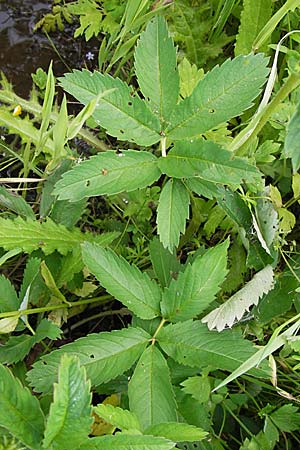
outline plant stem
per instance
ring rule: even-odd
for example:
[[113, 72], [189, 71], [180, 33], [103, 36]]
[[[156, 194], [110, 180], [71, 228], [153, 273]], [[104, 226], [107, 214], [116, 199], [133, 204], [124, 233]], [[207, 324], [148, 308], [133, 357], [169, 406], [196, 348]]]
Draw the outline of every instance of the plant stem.
[[151, 340], [152, 341], [152, 345], [154, 345], [156, 338], [162, 328], [163, 328], [164, 324], [168, 321], [165, 319], [163, 317], [155, 332]]
[[165, 136], [161, 138], [161, 147], [162, 157], [166, 157], [166, 138]]
[[230, 149], [235, 152], [237, 156], [243, 156], [245, 155], [250, 143], [258, 134], [264, 126], [280, 104], [290, 93], [300, 85], [300, 73], [292, 73], [288, 78], [284, 85], [280, 89], [277, 93], [272, 100], [256, 118], [236, 137], [230, 146]]

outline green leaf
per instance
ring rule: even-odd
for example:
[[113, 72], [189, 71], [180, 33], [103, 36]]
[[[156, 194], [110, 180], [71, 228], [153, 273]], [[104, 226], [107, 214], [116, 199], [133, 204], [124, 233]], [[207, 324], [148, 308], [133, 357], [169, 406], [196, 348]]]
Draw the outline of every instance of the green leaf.
[[0, 205], [5, 207], [12, 211], [13, 211], [24, 218], [28, 218], [35, 219], [35, 215], [33, 211], [27, 202], [20, 196], [15, 193], [10, 192], [2, 186], [0, 186]]
[[[56, 224], [49, 218], [44, 222], [29, 220], [25, 221], [20, 216], [13, 220], [0, 218], [0, 246], [7, 250], [13, 249], [19, 246], [26, 253], [30, 253], [40, 248], [46, 255], [52, 253], [56, 250], [60, 253], [64, 255], [71, 251], [74, 247], [78, 246], [83, 242], [87, 240], [96, 240], [92, 233], [83, 233], [78, 229], [69, 230], [62, 225]], [[106, 240], [106, 234], [99, 236], [100, 240]], [[112, 237], [109, 232], [110, 238]]]
[[143, 429], [156, 424], [166, 422], [172, 422], [177, 421], [176, 403], [172, 387], [168, 365], [164, 357], [155, 345], [150, 345], [144, 352], [138, 362], [128, 386], [128, 391], [130, 410], [136, 414]]
[[[99, 99], [98, 105], [95, 109], [93, 116], [97, 123], [108, 131], [107, 133], [123, 141], [134, 142], [139, 145], [148, 146], [152, 145], [160, 140], [160, 126], [159, 119], [150, 110], [144, 101], [137, 96], [133, 95], [129, 87], [118, 78], [115, 79], [108, 75], [104, 75], [97, 71], [92, 73], [87, 70], [80, 71], [76, 70], [72, 73], [67, 74], [60, 80], [61, 86], [78, 100], [85, 105], [96, 96], [102, 92], [109, 91], [105, 96]], [[114, 89], [113, 93], [110, 89]]]
[[227, 327], [231, 328], [235, 322], [240, 320], [246, 311], [249, 311], [252, 305], [257, 305], [261, 297], [272, 289], [274, 274], [272, 267], [269, 265], [254, 275], [254, 276], [247, 284], [232, 296], [224, 303], [219, 307], [212, 311], [202, 319], [202, 323], [207, 323], [208, 328], [211, 329], [215, 328], [219, 331], [221, 331]]
[[298, 431], [300, 427], [300, 417], [299, 408], [290, 404], [286, 404], [279, 408], [270, 415], [272, 421], [278, 428], [281, 432], [285, 432], [289, 433], [294, 431]]
[[106, 436], [93, 438], [86, 441], [80, 448], [80, 450], [169, 450], [175, 447], [175, 443], [160, 437], [150, 436], [128, 435], [121, 433], [111, 436]]
[[80, 367], [78, 358], [68, 355], [63, 355], [61, 359], [58, 371], [58, 383], [54, 385], [54, 399], [51, 405], [45, 431], [45, 435], [43, 443], [43, 448], [50, 448], [60, 450], [77, 449], [90, 433], [93, 420], [91, 414], [91, 402], [92, 396], [90, 390], [90, 382], [87, 380], [84, 368]]
[[59, 196], [59, 200], [68, 199], [72, 201], [77, 201], [86, 197], [109, 194], [110, 195], [125, 191], [129, 192], [150, 185], [159, 178], [160, 172], [157, 166], [157, 158], [150, 153], [139, 151], [127, 150], [121, 153], [110, 151], [93, 156], [90, 160], [85, 161], [75, 166], [72, 170], [65, 173], [55, 186], [54, 194]]
[[94, 412], [104, 420], [114, 426], [121, 430], [134, 430], [132, 429], [140, 430], [140, 425], [139, 420], [135, 414], [127, 410], [108, 404], [101, 403], [94, 407]]
[[164, 437], [178, 443], [179, 442], [190, 442], [199, 441], [205, 438], [209, 434], [198, 427], [184, 423], [173, 422], [175, 423], [162, 423], [151, 426], [145, 430], [145, 434]]
[[[242, 338], [240, 332], [236, 330], [225, 330], [220, 333], [208, 330], [207, 326], [198, 321], [189, 320], [185, 322], [175, 324], [171, 324], [161, 330], [157, 337], [159, 343], [164, 352], [165, 352], [179, 363], [193, 367], [202, 367], [209, 366], [213, 368], [231, 371], [236, 368], [255, 353], [255, 349], [250, 342]], [[256, 368], [255, 375], [265, 376], [266, 372]]]
[[194, 89], [198, 83], [204, 76], [204, 69], [198, 69], [196, 65], [190, 63], [186, 57], [184, 57], [178, 66], [178, 70], [180, 78], [180, 95], [185, 98], [191, 95]]
[[0, 312], [5, 312], [18, 310], [20, 303], [18, 299], [18, 297], [14, 287], [11, 283], [8, 278], [7, 279], [4, 275], [0, 275]]
[[[272, 2], [268, 0], [244, 0], [239, 29], [239, 31], [236, 38], [235, 53], [236, 56], [250, 53], [252, 50], [252, 45], [254, 41], [258, 34], [262, 29], [271, 17], [273, 8]], [[261, 48], [260, 51], [266, 51], [268, 46], [263, 46], [266, 48]]]
[[299, 103], [296, 110], [291, 119], [287, 127], [287, 133], [286, 138], [284, 143], [283, 156], [286, 158], [291, 158], [292, 163], [293, 173], [297, 172], [300, 166], [299, 138], [300, 134], [300, 103]]
[[206, 251], [203, 256], [198, 256], [194, 261], [192, 265], [188, 264], [184, 272], [179, 273], [177, 280], [173, 279], [169, 287], [164, 290], [161, 303], [161, 310], [164, 318], [173, 322], [188, 320], [196, 316], [206, 309], [213, 300], [226, 276], [227, 272], [226, 268], [227, 262], [227, 251], [229, 244], [228, 240], [223, 243]]
[[149, 248], [150, 253], [150, 257], [155, 274], [159, 281], [161, 286], [164, 287], [168, 286], [171, 280], [177, 276], [177, 274], [180, 270], [181, 266], [176, 256], [175, 252], [171, 253], [162, 244], [156, 236], [150, 243]]
[[211, 387], [209, 379], [206, 373], [200, 376], [196, 376], [190, 377], [181, 383], [183, 390], [186, 394], [190, 394], [196, 400], [201, 403], [207, 403], [209, 400], [211, 392]]
[[30, 448], [36, 449], [41, 448], [40, 446], [43, 435], [44, 425], [44, 417], [37, 398], [32, 395], [28, 389], [22, 386], [20, 381], [12, 375], [9, 369], [0, 364], [0, 425], [8, 430], [15, 437]]
[[239, 185], [244, 179], [248, 182], [259, 183], [261, 176], [256, 167], [249, 164], [246, 160], [237, 157], [233, 157], [232, 153], [224, 149], [218, 145], [210, 141], [197, 140], [192, 142], [176, 142], [174, 148], [169, 151], [168, 155], [164, 158], [160, 158], [158, 164], [161, 171], [171, 177], [179, 178], [188, 177], [186, 178], [196, 177], [210, 182], [217, 183], [226, 184], [234, 186]]
[[47, 393], [51, 392], [52, 386], [57, 379], [57, 375], [60, 359], [63, 353], [73, 354], [79, 357], [80, 364], [86, 368], [88, 378], [90, 378], [92, 385], [96, 386], [106, 382], [114, 378], [123, 373], [130, 368], [139, 357], [146, 347], [151, 336], [141, 329], [133, 328], [124, 329], [96, 334], [91, 334], [85, 337], [81, 338], [54, 351], [48, 355], [42, 357], [40, 361], [36, 362], [28, 373], [28, 378], [31, 384], [35, 387], [35, 391], [40, 392]]
[[168, 33], [167, 25], [163, 17], [157, 15], [148, 25], [145, 32], [141, 34], [138, 44], [135, 50], [135, 69], [139, 85], [142, 93], [145, 98], [149, 100], [153, 112], [159, 116], [161, 122], [167, 120], [170, 114], [177, 103], [179, 92], [179, 79], [176, 62], [176, 50], [172, 40]]
[[180, 180], [170, 179], [163, 188], [159, 199], [159, 203], [157, 211], [157, 219], [158, 233], [161, 241], [165, 248], [168, 248], [171, 252], [178, 245], [180, 237], [180, 233], [184, 233], [186, 225], [186, 221], [189, 216], [189, 207], [190, 199], [188, 191]]
[[124, 258], [117, 255], [110, 249], [104, 249], [96, 245], [85, 243], [82, 248], [82, 253], [84, 262], [88, 268], [96, 277], [104, 288], [113, 296], [124, 304], [138, 316], [143, 319], [152, 319], [160, 314], [159, 304], [161, 296], [159, 287], [146, 273], [142, 273], [137, 267], [128, 263]]
[[0, 363], [12, 364], [17, 362], [23, 360], [30, 350], [35, 344], [40, 342], [47, 337], [53, 340], [57, 339], [61, 335], [61, 330], [52, 322], [46, 319], [43, 319], [36, 329], [35, 335], [24, 334], [17, 336], [11, 336], [8, 340], [4, 345], [0, 345]]
[[200, 80], [190, 97], [186, 98], [175, 107], [169, 119], [169, 124], [165, 131], [166, 136], [173, 140], [178, 140], [195, 137], [232, 118], [240, 115], [245, 110], [251, 107], [254, 99], [258, 96], [265, 81], [268, 73], [266, 66], [268, 60], [261, 54], [256, 55], [240, 56], [232, 60], [227, 60], [220, 66], [216, 66], [212, 71], [207, 73], [204, 78]]

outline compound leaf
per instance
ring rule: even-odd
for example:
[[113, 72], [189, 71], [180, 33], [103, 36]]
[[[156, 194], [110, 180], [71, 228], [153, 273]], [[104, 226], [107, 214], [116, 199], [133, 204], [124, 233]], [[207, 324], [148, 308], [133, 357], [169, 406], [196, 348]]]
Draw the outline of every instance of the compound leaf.
[[166, 360], [155, 345], [150, 345], [144, 352], [138, 362], [128, 386], [128, 391], [130, 410], [134, 412], [139, 419], [142, 429], [144, 429], [152, 425], [164, 422], [172, 422], [177, 421], [176, 404], [171, 382], [169, 369]]
[[157, 219], [158, 233], [161, 241], [165, 248], [167, 248], [172, 252], [174, 248], [178, 245], [180, 237], [180, 233], [184, 233], [186, 225], [186, 221], [189, 216], [189, 207], [190, 199], [188, 191], [180, 180], [170, 179], [164, 187], [160, 195], [158, 208], [157, 211]]
[[88, 243], [85, 243], [82, 248], [82, 253], [84, 262], [88, 268], [96, 277], [104, 288], [113, 296], [124, 304], [138, 316], [143, 319], [151, 319], [159, 315], [160, 311], [159, 306], [161, 296], [159, 287], [146, 273], [142, 273], [137, 267], [128, 263], [124, 258], [117, 255], [110, 249], [104, 249], [99, 246]]
[[248, 311], [252, 305], [257, 305], [260, 298], [271, 290], [273, 286], [273, 281], [274, 273], [272, 267], [269, 265], [254, 275], [254, 277], [242, 288], [232, 296], [224, 303], [219, 307], [212, 311], [202, 319], [202, 323], [207, 323], [208, 328], [211, 329], [215, 328], [219, 331], [222, 331], [227, 326], [231, 328], [235, 322], [240, 320], [246, 311]]
[[205, 76], [196, 86], [191, 96], [187, 97], [175, 107], [170, 117], [168, 126], [165, 131], [166, 136], [173, 140], [179, 140], [196, 137], [203, 133], [232, 118], [238, 116], [245, 110], [252, 106], [252, 102], [259, 94], [268, 74], [268, 70], [266, 66], [268, 59], [261, 54], [240, 56], [232, 60], [227, 60], [220, 66], [216, 66], [209, 72]]
[[71, 73], [66, 74], [60, 81], [62, 87], [73, 96], [82, 103], [86, 105], [94, 98], [103, 92], [103, 96], [99, 100], [94, 112], [93, 117], [99, 125], [106, 129], [108, 133], [120, 140], [124, 140], [145, 146], [150, 146], [160, 140], [160, 125], [158, 117], [153, 114], [144, 101], [132, 93], [130, 89], [124, 82], [117, 78], [115, 79], [108, 75], [104, 75], [97, 71], [93, 72], [86, 70], [80, 71], [76, 70]]
[[180, 178], [186, 177], [189, 178], [195, 177], [209, 182], [225, 184], [235, 186], [239, 185], [244, 180], [256, 183], [260, 181], [261, 176], [257, 168], [241, 158], [233, 157], [232, 153], [224, 149], [217, 144], [210, 141], [197, 140], [192, 142], [176, 142], [174, 148], [169, 151], [167, 157], [159, 159], [159, 167], [161, 171], [171, 177]]
[[179, 79], [176, 61], [176, 50], [171, 38], [168, 33], [167, 25], [163, 17], [157, 15], [148, 25], [144, 33], [142, 33], [135, 51], [135, 68], [138, 81], [141, 91], [145, 98], [149, 98], [150, 104], [153, 112], [158, 114], [161, 122], [167, 119], [175, 106], [177, 102], [179, 93]]
[[185, 271], [179, 273], [177, 280], [173, 279], [169, 287], [164, 290], [161, 303], [161, 310], [164, 317], [170, 321], [174, 322], [187, 320], [196, 316], [206, 309], [213, 300], [226, 276], [227, 272], [226, 268], [227, 262], [227, 251], [229, 242], [228, 240], [223, 243], [210, 249], [202, 256], [198, 256], [195, 260], [192, 265], [187, 265]]
[[58, 383], [54, 385], [54, 399], [51, 405], [45, 431], [45, 435], [43, 443], [43, 447], [47, 449], [50, 447], [54, 450], [58, 450], [77, 449], [83, 441], [85, 441], [91, 431], [92, 420], [91, 411], [91, 400], [90, 383], [86, 377], [85, 369], [80, 367], [78, 358], [66, 354], [62, 356], [58, 371]]
[[121, 153], [110, 151], [93, 156], [89, 159], [77, 165], [70, 171], [66, 172], [56, 184], [54, 194], [58, 195], [60, 200], [68, 199], [74, 202], [86, 197], [109, 194], [110, 195], [126, 191], [133, 191], [139, 188], [143, 188], [151, 184], [158, 179], [161, 173], [157, 166], [157, 158], [150, 153], [139, 151], [127, 150]]
[[[181, 323], [171, 324], [162, 329], [158, 334], [157, 339], [163, 351], [181, 364], [193, 367], [202, 367], [209, 366], [213, 368], [231, 371], [237, 368], [246, 360], [250, 357], [255, 354], [255, 349], [250, 342], [242, 338], [240, 332], [236, 330], [225, 330], [220, 333], [216, 331], [209, 331], [207, 326], [198, 321], [189, 320]], [[254, 374], [260, 376], [266, 376], [266, 372], [256, 368]]]
[[86, 368], [88, 378], [91, 380], [92, 385], [96, 386], [106, 382], [120, 375], [130, 368], [139, 357], [146, 347], [151, 336], [141, 329], [133, 328], [124, 329], [96, 334], [91, 334], [85, 337], [81, 338], [54, 351], [48, 355], [42, 357], [40, 361], [36, 362], [28, 373], [28, 378], [31, 384], [35, 387], [35, 391], [47, 393], [51, 392], [53, 383], [57, 381], [57, 375], [60, 359], [63, 353], [73, 354], [78, 356], [80, 364]]
[[32, 395], [28, 388], [22, 386], [20, 381], [12, 375], [9, 369], [0, 364], [0, 426], [6, 428], [14, 436], [30, 448], [40, 448], [40, 444], [43, 436], [44, 424], [44, 417], [37, 398]]

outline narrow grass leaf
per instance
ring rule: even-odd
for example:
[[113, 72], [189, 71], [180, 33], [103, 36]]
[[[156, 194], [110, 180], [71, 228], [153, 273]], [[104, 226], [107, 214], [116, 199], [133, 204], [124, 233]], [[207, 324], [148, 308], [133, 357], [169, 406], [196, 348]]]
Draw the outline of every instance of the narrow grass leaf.
[[170, 179], [163, 188], [159, 199], [159, 203], [157, 211], [157, 220], [158, 232], [161, 242], [171, 253], [179, 243], [180, 235], [184, 233], [186, 226], [186, 221], [189, 216], [189, 207], [190, 199], [188, 191], [180, 180]]
[[78, 358], [68, 355], [63, 355], [61, 359], [58, 371], [58, 383], [54, 385], [54, 399], [49, 411], [43, 444], [43, 448], [47, 449], [50, 447], [54, 450], [60, 450], [77, 449], [90, 433], [93, 420], [91, 414], [91, 402], [92, 396], [90, 390], [90, 383], [87, 379], [85, 369], [80, 367]]
[[256, 55], [240, 56], [232, 60], [226, 60], [221, 66], [217, 66], [207, 73], [203, 79], [198, 83], [192, 94], [177, 105], [169, 119], [169, 124], [164, 133], [172, 140], [180, 140], [188, 138], [193, 138], [234, 117], [238, 116], [245, 110], [251, 107], [254, 100], [259, 94], [268, 74], [268, 70], [266, 66], [268, 60], [261, 54]]
[[23, 387], [20, 381], [12, 375], [9, 369], [0, 364], [0, 426], [6, 428], [15, 437], [27, 446], [34, 449], [41, 448], [41, 441], [43, 436], [44, 424], [44, 416], [39, 404], [38, 399], [32, 395], [28, 388]]
[[222, 283], [225, 279], [227, 272], [226, 266], [227, 264], [227, 251], [229, 244], [228, 240], [223, 243], [210, 249], [202, 256], [198, 256], [192, 264], [187, 266], [184, 272], [180, 272], [177, 279], [173, 279], [169, 287], [163, 291], [161, 306], [163, 317], [173, 322], [184, 321], [195, 317], [207, 308], [214, 299], [216, 294], [219, 290]]
[[145, 98], [149, 100], [153, 112], [159, 116], [161, 122], [167, 120], [177, 102], [179, 93], [179, 79], [176, 61], [176, 50], [172, 40], [168, 33], [167, 25], [163, 17], [157, 15], [148, 25], [145, 32], [141, 34], [138, 44], [135, 50], [135, 68], [138, 81], [141, 91]]
[[143, 352], [146, 347], [151, 336], [141, 329], [133, 328], [124, 329], [96, 334], [91, 334], [86, 337], [80, 338], [72, 343], [65, 345], [61, 349], [54, 351], [48, 355], [42, 357], [39, 361], [34, 364], [32, 369], [28, 373], [28, 379], [37, 392], [49, 393], [52, 389], [53, 383], [57, 381], [58, 368], [62, 354], [66, 353], [78, 356], [81, 365], [85, 367], [87, 374], [93, 386], [97, 386], [117, 377], [130, 368]]
[[130, 410], [136, 414], [143, 430], [148, 427], [160, 423], [177, 421], [176, 403], [171, 382], [169, 369], [166, 360], [155, 345], [151, 345], [145, 350], [137, 364], [128, 387], [128, 391]]
[[110, 249], [104, 249], [99, 246], [88, 243], [85, 243], [82, 248], [83, 261], [91, 272], [94, 274], [104, 288], [113, 296], [124, 304], [138, 316], [143, 319], [152, 319], [160, 314], [159, 304], [161, 296], [159, 287], [146, 273], [142, 273], [137, 267], [128, 263], [124, 258], [117, 255]]
[[129, 192], [150, 185], [159, 178], [161, 173], [157, 166], [157, 158], [150, 153], [139, 151], [127, 150], [121, 153], [110, 151], [96, 155], [74, 167], [71, 171], [66, 172], [56, 184], [54, 194], [59, 196], [60, 200], [68, 199], [74, 202], [82, 199], [86, 197], [102, 195], [111, 195], [125, 191]]
[[124, 82], [117, 78], [115, 79], [108, 75], [104, 75], [97, 71], [93, 72], [86, 70], [80, 71], [76, 70], [60, 79], [61, 87], [86, 106], [91, 100], [102, 92], [108, 91], [104, 97], [100, 98], [93, 114], [94, 118], [99, 125], [106, 129], [108, 133], [120, 140], [124, 140], [146, 146], [154, 144], [160, 140], [160, 128], [159, 119], [150, 110], [144, 101], [137, 96], [132, 94], [131, 90]]

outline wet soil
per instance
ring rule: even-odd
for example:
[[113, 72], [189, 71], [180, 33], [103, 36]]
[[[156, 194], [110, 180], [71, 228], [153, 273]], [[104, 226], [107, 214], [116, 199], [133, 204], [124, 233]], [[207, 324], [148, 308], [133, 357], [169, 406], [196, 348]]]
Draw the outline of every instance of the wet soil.
[[71, 69], [85, 67], [91, 68], [95, 61], [89, 61], [87, 55], [92, 53], [96, 59], [98, 44], [97, 40], [86, 43], [84, 39], [74, 39], [73, 35], [76, 27], [66, 24], [64, 31], [50, 34], [56, 50], [43, 32], [39, 31], [34, 32], [34, 26], [43, 16], [51, 11], [52, 2], [48, 0], [0, 0], [0, 69], [13, 85], [16, 93], [24, 98], [28, 97], [32, 84], [31, 73], [36, 72], [37, 68], [41, 67], [46, 71], [51, 60], [53, 60], [53, 69], [56, 76], [61, 75]]

